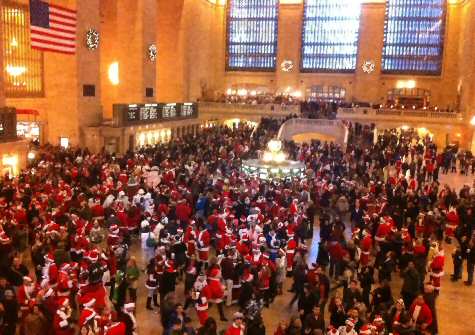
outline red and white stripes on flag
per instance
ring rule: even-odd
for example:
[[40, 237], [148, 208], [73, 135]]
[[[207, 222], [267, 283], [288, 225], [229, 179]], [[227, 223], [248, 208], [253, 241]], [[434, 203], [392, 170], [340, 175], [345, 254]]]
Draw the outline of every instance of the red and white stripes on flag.
[[76, 50], [76, 23], [77, 25], [76, 11], [53, 5], [41, 1], [33, 0], [30, 1], [31, 31], [31, 47], [37, 50], [58, 52], [68, 54], [74, 54]]

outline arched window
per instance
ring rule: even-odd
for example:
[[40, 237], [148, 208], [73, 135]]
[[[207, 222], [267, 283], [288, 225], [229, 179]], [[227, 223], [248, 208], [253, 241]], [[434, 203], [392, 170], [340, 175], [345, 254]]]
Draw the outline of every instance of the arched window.
[[304, 15], [302, 36], [301, 69], [304, 72], [355, 72], [356, 66], [361, 5], [360, 0], [305, 0], [304, 9]]
[[309, 101], [318, 101], [339, 102], [344, 102], [346, 95], [346, 89], [342, 87], [336, 86], [328, 86], [318, 85], [316, 86], [311, 86], [307, 93], [307, 97]]
[[428, 107], [430, 104], [431, 91], [426, 89], [420, 88], [395, 88], [388, 91], [387, 96], [387, 104], [392, 105], [399, 108], [403, 106], [407, 108], [413, 107], [418, 108]]
[[386, 5], [386, 12], [385, 33], [382, 66], [383, 73], [409, 74], [440, 75], [442, 67], [443, 51], [443, 44], [445, 27], [446, 9], [446, 0], [387, 0]]
[[7, 2], [1, 4], [1, 22], [3, 30], [3, 36], [2, 43], [4, 62], [4, 73], [5, 93], [7, 97], [34, 97], [43, 96], [43, 56], [41, 51], [31, 49], [30, 41], [29, 22], [29, 13], [26, 6], [13, 3]]
[[277, 42], [278, 16], [278, 0], [229, 0], [227, 8], [227, 61], [226, 59], [227, 70], [234, 71], [271, 71], [275, 70], [276, 64]]

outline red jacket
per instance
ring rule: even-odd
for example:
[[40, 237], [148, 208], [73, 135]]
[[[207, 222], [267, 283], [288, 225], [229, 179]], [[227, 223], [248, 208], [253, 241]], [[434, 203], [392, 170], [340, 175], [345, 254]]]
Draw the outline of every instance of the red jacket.
[[181, 221], [189, 222], [188, 221], [192, 213], [192, 211], [190, 207], [187, 203], [183, 202], [184, 203], [179, 203], [176, 207], [175, 214], [176, 212], [176, 217]]
[[[411, 305], [410, 310], [410, 315], [415, 321], [418, 325], [425, 323], [429, 326], [431, 325], [433, 321], [432, 312], [426, 303], [419, 305], [415, 302]], [[420, 307], [420, 309], [419, 313], [418, 311], [417, 313], [416, 306], [418, 310]]]
[[245, 331], [244, 326], [237, 326], [234, 322], [233, 324], [229, 326], [225, 333], [225, 335], [244, 335]]

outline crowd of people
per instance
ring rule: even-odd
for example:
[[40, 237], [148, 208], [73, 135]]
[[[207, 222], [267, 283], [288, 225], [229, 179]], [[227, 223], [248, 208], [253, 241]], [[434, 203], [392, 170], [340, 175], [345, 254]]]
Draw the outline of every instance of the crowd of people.
[[[92, 154], [85, 150], [43, 148], [32, 165], [15, 178], [5, 176], [0, 185], [0, 334], [94, 334], [117, 335], [138, 333], [135, 311], [138, 303], [159, 312], [164, 335], [218, 334], [217, 321], [209, 314], [215, 305], [221, 320], [230, 322], [224, 334], [360, 334], [438, 334], [436, 303], [444, 273], [444, 241], [455, 243], [453, 281], [461, 280], [464, 261], [468, 274], [467, 286], [472, 284], [475, 260], [473, 199], [475, 188], [468, 186], [459, 191], [438, 184], [439, 165], [437, 148], [430, 139], [388, 130], [373, 145], [371, 132], [368, 127], [350, 125], [350, 141], [345, 148], [334, 143], [284, 144], [290, 157], [307, 164], [306, 178], [299, 180], [265, 180], [243, 174], [240, 169], [241, 160], [255, 156], [278, 131], [281, 122], [264, 118], [256, 130], [243, 125], [233, 129], [218, 126], [159, 145], [146, 147], [119, 157], [106, 153]], [[277, 296], [287, 294], [285, 282], [292, 282], [289, 310], [298, 312], [289, 321], [283, 320], [277, 329], [266, 329], [261, 310], [272, 305]], [[309, 257], [309, 241], [313, 240], [314, 225], [319, 227], [318, 254], [314, 260]], [[138, 240], [147, 265], [143, 270], [130, 250], [137, 246]], [[390, 284], [398, 276], [402, 277], [402, 291], [393, 293]], [[145, 281], [146, 297], [136, 293]], [[237, 304], [239, 311], [231, 315], [227, 310]], [[178, 291], [183, 281], [183, 299]]]

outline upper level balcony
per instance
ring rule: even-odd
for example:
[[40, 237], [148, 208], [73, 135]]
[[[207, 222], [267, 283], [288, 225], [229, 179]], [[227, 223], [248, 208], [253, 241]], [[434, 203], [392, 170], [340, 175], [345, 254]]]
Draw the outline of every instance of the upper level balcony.
[[430, 124], [453, 124], [462, 125], [464, 121], [461, 113], [429, 109], [376, 108], [368, 107], [354, 107], [350, 108], [338, 108], [337, 118], [340, 119], [361, 122], [388, 122], [411, 123], [415, 124], [419, 123]]

